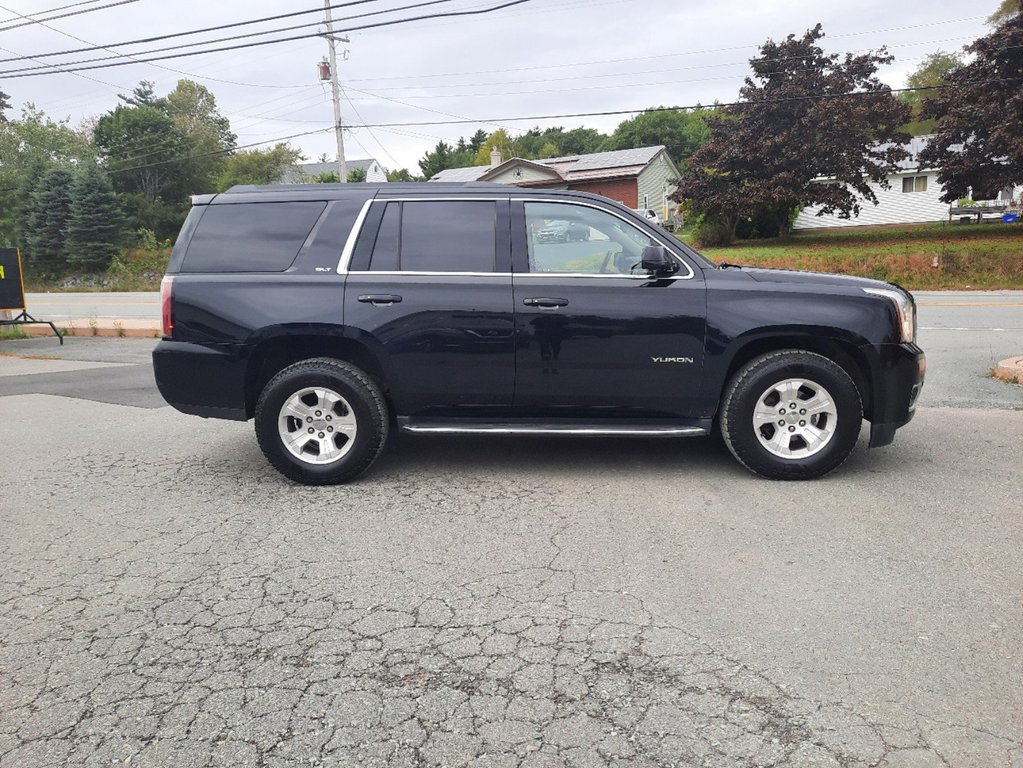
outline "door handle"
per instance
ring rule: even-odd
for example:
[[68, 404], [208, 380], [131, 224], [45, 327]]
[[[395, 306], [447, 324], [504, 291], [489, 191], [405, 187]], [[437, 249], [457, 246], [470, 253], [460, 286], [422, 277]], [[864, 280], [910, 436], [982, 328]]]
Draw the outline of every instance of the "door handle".
[[566, 306], [570, 303], [567, 299], [561, 298], [536, 297], [534, 298], [527, 298], [523, 299], [523, 304], [527, 306], [531, 306], [543, 308], [554, 308]]
[[357, 299], [359, 302], [372, 304], [375, 306], [384, 306], [402, 302], [402, 296], [398, 295], [380, 294], [366, 294], [364, 295], [359, 295]]

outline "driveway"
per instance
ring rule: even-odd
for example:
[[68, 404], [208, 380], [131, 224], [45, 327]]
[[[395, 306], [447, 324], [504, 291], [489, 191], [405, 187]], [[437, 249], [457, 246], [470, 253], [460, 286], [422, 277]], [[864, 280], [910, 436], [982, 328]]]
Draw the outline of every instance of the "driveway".
[[[418, 766], [1023, 766], [1023, 575], [1019, 570], [1021, 389], [982, 378], [992, 346], [958, 341], [931, 359], [921, 412], [889, 448], [867, 451], [864, 440], [839, 473], [811, 483], [775, 483], [748, 476], [716, 441], [396, 437], [372, 472], [354, 485], [330, 488], [295, 487], [267, 467], [246, 424], [193, 419], [162, 406], [144, 377], [150, 341], [71, 338], [63, 353], [52, 339], [2, 343], [0, 352], [64, 354], [61, 361], [0, 357], [0, 421], [5, 436], [0, 511], [0, 766]], [[970, 380], [992, 386], [989, 408], [962, 407]], [[939, 336], [971, 331], [922, 331], [924, 348], [939, 347]]]

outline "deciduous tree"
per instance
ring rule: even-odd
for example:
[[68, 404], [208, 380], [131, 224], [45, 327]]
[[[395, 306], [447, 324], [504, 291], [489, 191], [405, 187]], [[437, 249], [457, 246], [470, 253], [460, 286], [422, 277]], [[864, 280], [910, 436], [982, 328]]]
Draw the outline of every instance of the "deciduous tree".
[[958, 54], [938, 51], [927, 56], [921, 64], [907, 77], [907, 87], [921, 90], [905, 92], [899, 95], [900, 100], [910, 105], [913, 112], [913, 121], [906, 125], [906, 130], [913, 135], [931, 134], [937, 121], [921, 119], [923, 103], [931, 94], [933, 89], [944, 84], [949, 73], [964, 64], [962, 57]]
[[920, 165], [939, 168], [939, 180], [943, 187], [942, 199], [949, 202], [971, 195], [977, 198], [993, 197], [1002, 189], [1023, 183], [1023, 100], [1020, 95], [1023, 84], [1023, 15], [1019, 12], [1023, 2], [1015, 0], [1017, 11], [989, 34], [966, 47], [971, 61], [950, 72], [946, 78], [948, 88], [934, 93], [924, 104], [923, 115], [936, 120], [935, 136], [921, 154]]
[[644, 112], [619, 124], [615, 131], [600, 147], [605, 150], [617, 150], [659, 145], [665, 145], [672, 158], [681, 167], [690, 156], [710, 138], [710, 130], [706, 121], [709, 110], [669, 110], [659, 107], [654, 110]]
[[255, 149], [236, 152], [228, 156], [223, 170], [216, 183], [216, 191], [223, 191], [237, 184], [269, 184], [279, 182], [287, 169], [301, 159], [301, 153], [286, 143], [279, 143], [270, 149]]
[[909, 137], [900, 128], [909, 120], [910, 108], [895, 98], [890, 89], [875, 76], [879, 65], [892, 61], [884, 51], [853, 55], [826, 54], [818, 44], [825, 34], [819, 24], [799, 37], [791, 35], [781, 42], [769, 40], [751, 62], [752, 74], [740, 91], [740, 104], [722, 109], [710, 118], [711, 140], [694, 153], [676, 186], [675, 200], [691, 199], [696, 211], [723, 221], [733, 228], [740, 217], [751, 217], [756, 211], [768, 212], [785, 235], [799, 206], [819, 205], [822, 212], [848, 217], [858, 214], [862, 200], [877, 202], [869, 183], [883, 183], [907, 154], [903, 146]]

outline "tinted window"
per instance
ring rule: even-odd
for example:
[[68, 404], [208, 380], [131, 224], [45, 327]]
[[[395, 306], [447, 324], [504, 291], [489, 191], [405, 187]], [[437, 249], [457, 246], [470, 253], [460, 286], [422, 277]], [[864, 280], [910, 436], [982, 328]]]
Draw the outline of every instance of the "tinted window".
[[254, 203], [211, 205], [205, 212], [189, 245], [182, 267], [182, 272], [237, 272], [252, 271], [277, 272], [286, 270], [292, 263], [326, 205], [322, 202], [297, 202], [293, 203]]
[[403, 203], [400, 236], [400, 270], [405, 271], [481, 272], [494, 272], [496, 259], [496, 205], [491, 201], [470, 202], [431, 201]]
[[369, 269], [376, 271], [398, 271], [399, 265], [400, 226], [401, 203], [392, 202], [387, 204], [376, 238]]
[[312, 272], [317, 268], [330, 268], [332, 272], [337, 266], [342, 251], [356, 219], [365, 201], [359, 198], [354, 198], [334, 201], [329, 206], [325, 214], [316, 227], [313, 240], [302, 263], [303, 269]]

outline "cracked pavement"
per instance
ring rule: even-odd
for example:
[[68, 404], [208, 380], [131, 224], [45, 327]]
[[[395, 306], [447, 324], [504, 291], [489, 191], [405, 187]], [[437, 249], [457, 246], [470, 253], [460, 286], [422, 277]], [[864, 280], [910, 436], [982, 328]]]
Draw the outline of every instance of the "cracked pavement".
[[249, 425], [196, 419], [173, 412], [35, 394], [0, 397], [5, 449], [0, 491], [0, 768], [51, 766], [754, 766], [1023, 767], [1023, 690], [1019, 505], [1021, 412], [925, 408], [890, 448], [867, 452], [863, 441], [841, 472], [814, 483], [772, 483], [747, 475], [715, 440], [445, 439], [398, 436], [365, 479], [344, 488], [306, 488], [287, 483], [265, 464]]

